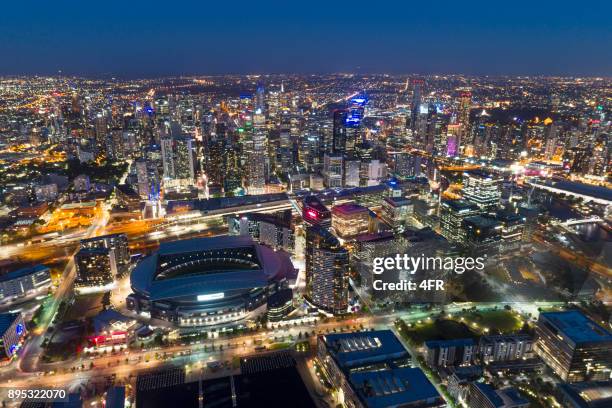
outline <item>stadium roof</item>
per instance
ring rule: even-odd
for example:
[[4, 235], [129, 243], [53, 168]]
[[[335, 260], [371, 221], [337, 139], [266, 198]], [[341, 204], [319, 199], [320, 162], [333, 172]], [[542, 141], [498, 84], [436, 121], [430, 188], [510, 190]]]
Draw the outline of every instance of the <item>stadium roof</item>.
[[[190, 297], [210, 294], [227, 293], [237, 291], [249, 291], [255, 288], [267, 286], [272, 280], [295, 279], [296, 272], [287, 253], [280, 251], [275, 251], [265, 246], [254, 243], [250, 237], [240, 236], [223, 236], [219, 237], [191, 239], [160, 244], [159, 250], [151, 255], [141, 260], [131, 275], [131, 286], [137, 292], [149, 295], [151, 301], [181, 297]], [[159, 263], [160, 257], [180, 256], [188, 253], [212, 250], [234, 249], [251, 248], [255, 252], [261, 267], [256, 269], [248, 269], [232, 268], [220, 270], [216, 273], [190, 274], [157, 280], [155, 279], [159, 271]]]

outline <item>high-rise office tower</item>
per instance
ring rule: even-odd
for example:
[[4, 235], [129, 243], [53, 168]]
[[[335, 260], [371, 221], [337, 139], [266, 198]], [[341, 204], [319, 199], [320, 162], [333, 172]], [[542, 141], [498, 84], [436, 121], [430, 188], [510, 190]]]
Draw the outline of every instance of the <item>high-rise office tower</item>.
[[259, 82], [257, 86], [255, 98], [255, 111], [265, 112], [265, 91], [263, 83]]
[[343, 153], [348, 157], [352, 157], [354, 155], [356, 146], [364, 141], [363, 129], [361, 124], [365, 113], [365, 106], [368, 100], [365, 94], [360, 94], [350, 99], [344, 124], [345, 128], [345, 137]]
[[324, 157], [324, 162], [323, 173], [325, 185], [329, 188], [343, 187], [343, 177], [344, 173], [343, 162], [343, 156], [337, 154], [333, 155], [326, 153]]
[[463, 146], [470, 133], [470, 112], [472, 95], [470, 91], [461, 92], [459, 99], [458, 114], [457, 121], [461, 128], [459, 134], [459, 139], [458, 146]]
[[466, 236], [463, 226], [463, 220], [468, 217], [476, 215], [480, 212], [479, 208], [475, 205], [463, 200], [443, 200], [440, 205], [439, 213], [441, 234], [451, 242], [465, 242]]
[[542, 359], [562, 380], [570, 383], [591, 380], [600, 380], [609, 379], [612, 369], [612, 335], [609, 331], [592, 320], [579, 311], [571, 310], [572, 311], [540, 313], [536, 329], [537, 338], [536, 347], [536, 352]]
[[225, 174], [225, 168], [226, 140], [218, 136], [209, 140], [206, 153], [206, 158], [204, 170], [208, 180], [208, 184], [215, 185], [222, 185]]
[[346, 145], [346, 129], [345, 124], [348, 113], [346, 110], [337, 109], [333, 113], [333, 122], [332, 141], [331, 152], [338, 154], [344, 154]]
[[293, 135], [293, 118], [291, 112], [288, 108], [282, 108], [280, 112], [279, 143], [279, 147], [276, 151], [276, 167], [279, 172], [286, 173], [295, 165], [295, 153], [296, 148]]
[[266, 142], [266, 134], [264, 130], [256, 129], [252, 135], [247, 154], [247, 188], [248, 194], [261, 194], [265, 193], [266, 175], [265, 171], [266, 167], [266, 153], [267, 149]]
[[393, 170], [392, 172], [394, 176], [401, 178], [417, 177], [422, 175], [422, 169], [423, 157], [421, 156], [406, 152], [398, 152], [393, 155]]
[[139, 195], [143, 198], [153, 199], [157, 198], [157, 194], [159, 191], [159, 181], [156, 166], [145, 159], [138, 159], [135, 163], [136, 174], [137, 178], [137, 190]]
[[462, 228], [462, 234], [466, 234], [463, 243], [468, 250], [474, 255], [489, 255], [497, 254], [500, 250], [502, 239], [501, 233], [502, 223], [494, 217], [487, 215], [475, 215], [463, 219]]
[[477, 170], [463, 173], [463, 183], [462, 194], [464, 199], [476, 205], [483, 211], [495, 211], [500, 203], [501, 195], [501, 178], [493, 174], [488, 173]]
[[412, 94], [411, 111], [410, 126], [414, 132], [414, 127], [417, 122], [417, 118], [421, 104], [422, 100], [422, 89], [424, 85], [424, 81], [420, 79], [412, 79]]
[[164, 180], [179, 184], [192, 185], [195, 179], [194, 150], [193, 140], [189, 137], [173, 137], [171, 138], [165, 138], [161, 140], [161, 150], [163, 166]]
[[341, 245], [337, 238], [330, 233], [330, 231], [320, 226], [309, 226], [306, 231], [306, 298], [315, 306], [331, 313], [337, 314], [346, 312], [348, 305], [348, 252]]
[[441, 117], [438, 113], [435, 105], [430, 105], [427, 121], [427, 127], [425, 143], [425, 151], [430, 154], [434, 153], [438, 154], [442, 151], [436, 148], [440, 145], [440, 141], [442, 136], [442, 132], [444, 128], [443, 121]]
[[106, 151], [108, 157], [114, 160], [122, 160], [126, 158], [124, 146], [124, 135], [123, 129], [119, 128], [114, 128], [109, 132], [107, 132], [106, 139]]
[[108, 123], [107, 118], [103, 112], [97, 114], [94, 120], [94, 124], [95, 136], [97, 142], [100, 146], [104, 145], [107, 138], [108, 128]]

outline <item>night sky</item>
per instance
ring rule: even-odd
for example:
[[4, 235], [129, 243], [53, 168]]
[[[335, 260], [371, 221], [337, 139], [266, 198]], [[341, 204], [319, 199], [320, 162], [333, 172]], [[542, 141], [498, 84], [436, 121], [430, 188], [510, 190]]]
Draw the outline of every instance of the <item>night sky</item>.
[[255, 73], [318, 73], [341, 72], [368, 73], [423, 73], [592, 75], [612, 77], [612, 1], [488, 0], [392, 1], [318, 1], [241, 1], [203, 0], [125, 1], [5, 0], [0, 3], [0, 74], [57, 74], [59, 70], [68, 75], [138, 77], [184, 74]]

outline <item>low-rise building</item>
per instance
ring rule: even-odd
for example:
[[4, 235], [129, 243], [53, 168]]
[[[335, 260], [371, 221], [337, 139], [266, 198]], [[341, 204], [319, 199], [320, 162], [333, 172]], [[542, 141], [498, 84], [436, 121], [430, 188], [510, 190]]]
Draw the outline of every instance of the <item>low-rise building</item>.
[[332, 207], [332, 228], [337, 236], [344, 239], [352, 238], [358, 235], [371, 232], [372, 220], [372, 216], [369, 209], [360, 205], [352, 203], [347, 203]]
[[420, 369], [410, 367], [411, 356], [391, 330], [371, 331], [333, 334], [319, 336], [317, 348], [318, 359], [332, 385], [339, 390], [339, 402], [350, 408], [383, 407], [440, 407], [446, 404], [435, 388]]
[[382, 202], [382, 218], [385, 222], [387, 224], [395, 230], [401, 232], [406, 226], [408, 219], [413, 213], [413, 206], [412, 201], [404, 197], [385, 197]]
[[289, 314], [293, 309], [293, 291], [289, 288], [285, 288], [287, 289], [282, 289], [275, 293], [270, 296], [267, 300], [267, 311], [268, 321], [273, 322], [279, 321]]
[[34, 294], [43, 292], [51, 286], [51, 282], [50, 269], [42, 264], [36, 266], [23, 268], [0, 276], [0, 303], [10, 303], [20, 298]]
[[497, 335], [493, 336], [481, 336], [479, 344], [479, 358], [482, 363], [487, 364], [494, 362], [504, 361], [508, 361], [533, 358], [534, 354], [534, 341], [532, 337], [528, 335]]
[[467, 338], [465, 339], [443, 340], [434, 340], [425, 342], [425, 358], [428, 365], [433, 368], [449, 366], [463, 366], [472, 364], [476, 356], [478, 346], [474, 339]]
[[530, 405], [529, 401], [518, 392], [515, 388], [511, 387], [500, 389], [495, 389], [490, 385], [485, 383], [473, 382], [470, 386], [467, 403], [470, 408], [528, 408]]

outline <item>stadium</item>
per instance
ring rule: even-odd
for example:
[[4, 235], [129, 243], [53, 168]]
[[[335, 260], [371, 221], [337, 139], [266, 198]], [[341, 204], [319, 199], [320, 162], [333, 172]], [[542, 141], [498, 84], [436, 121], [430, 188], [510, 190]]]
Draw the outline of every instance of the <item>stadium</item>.
[[162, 243], [158, 251], [142, 259], [131, 274], [131, 286], [133, 293], [127, 297], [128, 308], [143, 315], [170, 322], [179, 327], [212, 326], [229, 326], [238, 324], [264, 311], [268, 296], [294, 283], [297, 273], [292, 264], [288, 254], [254, 243], [250, 237], [234, 236], [210, 237]]

